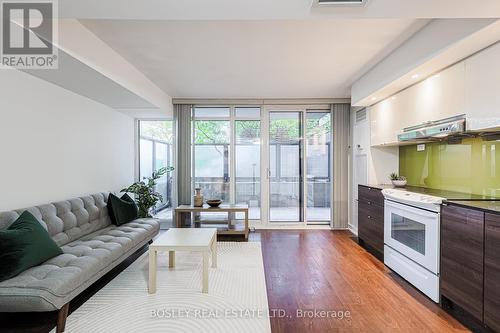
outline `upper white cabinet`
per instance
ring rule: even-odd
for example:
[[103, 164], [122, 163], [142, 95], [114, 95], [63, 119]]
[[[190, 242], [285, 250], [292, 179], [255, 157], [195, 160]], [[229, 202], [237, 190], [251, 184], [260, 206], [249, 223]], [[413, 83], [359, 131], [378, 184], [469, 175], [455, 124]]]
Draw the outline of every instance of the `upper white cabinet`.
[[397, 136], [406, 127], [417, 125], [430, 121], [465, 114], [467, 130], [476, 131], [495, 128], [500, 130], [500, 42], [432, 76], [369, 108], [371, 123], [371, 146], [397, 145]]
[[465, 63], [461, 62], [409, 88], [402, 91], [394, 96], [383, 101], [369, 108], [370, 112], [371, 126], [371, 146], [392, 145], [397, 144], [397, 136], [407, 127], [421, 124], [427, 122], [466, 113], [465, 100]]
[[496, 44], [473, 56], [465, 60], [466, 72], [466, 100], [467, 130], [480, 130], [485, 128], [500, 127], [500, 44]]
[[401, 111], [399, 113], [396, 101], [398, 99], [387, 99], [367, 109], [370, 111], [370, 131], [371, 139], [370, 141], [372, 146], [389, 145], [397, 143], [397, 136], [402, 127]]
[[466, 113], [465, 102], [465, 64], [460, 62], [435, 75], [430, 77], [416, 85], [414, 93], [411, 97], [415, 104], [415, 116], [411, 120], [410, 126], [430, 121], [433, 121]]

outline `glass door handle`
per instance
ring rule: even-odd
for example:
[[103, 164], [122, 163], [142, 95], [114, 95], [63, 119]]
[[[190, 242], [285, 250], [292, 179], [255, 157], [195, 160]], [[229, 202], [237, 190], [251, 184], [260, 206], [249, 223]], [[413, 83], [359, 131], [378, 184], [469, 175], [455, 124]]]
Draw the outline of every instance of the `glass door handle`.
[[270, 168], [266, 168], [267, 176], [268, 179], [272, 178], [271, 177], [271, 172]]

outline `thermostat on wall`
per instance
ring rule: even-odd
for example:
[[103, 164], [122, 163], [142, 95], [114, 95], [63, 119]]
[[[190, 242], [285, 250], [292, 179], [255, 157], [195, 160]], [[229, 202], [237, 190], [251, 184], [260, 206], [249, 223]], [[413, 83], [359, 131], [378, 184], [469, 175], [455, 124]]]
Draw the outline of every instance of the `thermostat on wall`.
[[417, 147], [417, 151], [425, 151], [425, 144], [418, 144]]

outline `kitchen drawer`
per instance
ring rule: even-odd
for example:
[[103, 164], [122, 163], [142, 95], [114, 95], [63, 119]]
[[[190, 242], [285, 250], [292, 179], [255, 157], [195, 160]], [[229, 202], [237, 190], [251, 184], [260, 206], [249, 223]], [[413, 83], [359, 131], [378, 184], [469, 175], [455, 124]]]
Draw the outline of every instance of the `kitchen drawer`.
[[358, 199], [360, 202], [364, 202], [371, 205], [376, 205], [382, 207], [384, 206], [384, 197], [380, 189], [376, 188], [359, 185], [358, 188]]
[[483, 267], [484, 225], [484, 213], [480, 211], [476, 210], [452, 206], [444, 206], [442, 210], [441, 223], [441, 267], [440, 274], [441, 294], [462, 308], [477, 319], [483, 322], [483, 281], [484, 271]]
[[384, 208], [379, 206], [360, 201], [358, 203], [358, 237], [363, 241], [381, 253], [383, 253], [384, 237]]
[[485, 254], [484, 261], [485, 265], [484, 270], [484, 323], [493, 330], [500, 332], [500, 215], [485, 214]]

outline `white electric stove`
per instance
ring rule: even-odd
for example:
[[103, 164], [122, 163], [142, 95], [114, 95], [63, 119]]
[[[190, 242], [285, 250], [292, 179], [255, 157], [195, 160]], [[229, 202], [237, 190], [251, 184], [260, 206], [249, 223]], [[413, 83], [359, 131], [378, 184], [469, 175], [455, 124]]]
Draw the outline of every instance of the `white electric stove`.
[[384, 230], [384, 263], [420, 290], [434, 301], [439, 303], [439, 256], [440, 234], [440, 217], [441, 205], [445, 198], [396, 189], [385, 189], [381, 191], [385, 197]]

